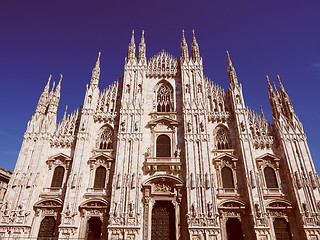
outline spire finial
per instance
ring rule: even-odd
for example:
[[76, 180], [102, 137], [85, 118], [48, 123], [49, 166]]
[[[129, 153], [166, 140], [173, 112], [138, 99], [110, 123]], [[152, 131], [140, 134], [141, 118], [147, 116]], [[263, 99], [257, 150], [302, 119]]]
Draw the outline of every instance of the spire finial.
[[182, 36], [181, 51], [181, 59], [188, 59], [189, 57], [188, 52], [188, 48], [184, 33], [184, 30], [182, 30]]
[[232, 66], [232, 63], [228, 50], [225, 52], [227, 53], [228, 61], [228, 66]]
[[132, 30], [132, 34], [131, 41], [129, 44], [128, 51], [128, 59], [132, 59], [135, 58], [135, 43], [134, 34], [134, 30]]
[[260, 106], [261, 114], [263, 119], [265, 119], [264, 113], [261, 105]]
[[192, 47], [192, 59], [195, 60], [200, 58], [200, 55], [199, 48], [198, 44], [196, 40], [194, 28], [192, 31], [193, 36]]
[[98, 55], [98, 56], [94, 69], [93, 67], [92, 73], [90, 85], [98, 85], [99, 81], [100, 71], [100, 59], [101, 53], [99, 50]]
[[67, 120], [66, 119], [66, 117], [68, 106], [67, 104], [66, 106], [64, 114], [62, 122], [63, 121]]
[[138, 60], [138, 61], [142, 60], [146, 60], [146, 47], [144, 35], [144, 30], [142, 30], [141, 41], [139, 45]]
[[101, 53], [99, 50], [98, 55], [98, 57], [96, 63], [95, 67], [96, 65], [96, 67], [100, 67], [100, 59]]

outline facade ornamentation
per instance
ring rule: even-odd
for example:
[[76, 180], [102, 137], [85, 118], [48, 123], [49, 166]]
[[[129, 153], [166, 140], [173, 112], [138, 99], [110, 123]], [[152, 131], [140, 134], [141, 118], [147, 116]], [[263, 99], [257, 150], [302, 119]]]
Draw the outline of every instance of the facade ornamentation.
[[92, 71], [90, 82], [87, 86], [83, 106], [68, 114], [66, 109], [61, 121], [57, 125], [57, 111], [59, 104], [62, 74], [57, 85], [50, 89], [51, 75], [40, 97], [34, 114], [29, 121], [15, 169], [0, 208], [0, 239], [57, 238], [62, 239], [73, 238], [125, 240], [170, 239], [205, 239], [216, 240], [239, 239], [273, 240], [284, 239], [305, 239], [320, 240], [320, 181], [313, 164], [302, 125], [295, 112], [290, 99], [279, 77], [279, 88], [267, 78], [268, 94], [272, 111], [272, 125], [267, 121], [262, 110], [260, 115], [246, 106], [239, 78], [227, 51], [229, 88], [225, 90], [203, 75], [203, 64], [198, 42], [193, 30], [190, 57], [186, 38], [183, 31], [182, 35], [180, 60], [163, 50], [148, 60], [145, 36], [143, 31], [137, 51], [133, 30], [126, 57], [123, 76], [102, 91], [99, 87], [100, 75], [100, 53]]

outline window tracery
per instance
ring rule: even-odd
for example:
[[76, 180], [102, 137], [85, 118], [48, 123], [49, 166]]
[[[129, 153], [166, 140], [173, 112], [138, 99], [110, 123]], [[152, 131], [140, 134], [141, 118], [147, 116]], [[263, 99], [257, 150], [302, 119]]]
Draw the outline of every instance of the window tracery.
[[162, 84], [157, 91], [157, 102], [156, 107], [157, 105], [157, 112], [172, 112], [173, 110], [173, 92], [171, 87], [167, 84]]
[[113, 147], [113, 132], [112, 128], [108, 126], [105, 126], [101, 129], [99, 137], [97, 141], [97, 148], [103, 150], [108, 149], [112, 149]]
[[229, 131], [224, 127], [220, 126], [216, 129], [215, 134], [215, 144], [216, 149], [220, 150], [223, 149], [230, 149], [232, 147], [231, 144], [230, 136]]

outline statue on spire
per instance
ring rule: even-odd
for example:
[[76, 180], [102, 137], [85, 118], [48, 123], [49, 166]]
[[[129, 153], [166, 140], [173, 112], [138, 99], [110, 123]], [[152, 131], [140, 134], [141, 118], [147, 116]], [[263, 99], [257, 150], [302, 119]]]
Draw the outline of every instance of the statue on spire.
[[99, 81], [100, 73], [100, 60], [101, 52], [98, 53], [98, 58], [96, 62], [95, 66], [92, 71], [91, 81], [90, 85], [98, 85]]
[[184, 33], [184, 30], [182, 30], [182, 35], [181, 50], [181, 59], [184, 60], [189, 58], [188, 52], [188, 48]]
[[196, 60], [200, 59], [200, 55], [199, 48], [198, 44], [196, 40], [194, 28], [192, 31], [193, 35], [192, 48], [192, 59], [195, 60]]
[[142, 30], [141, 43], [140, 41], [139, 48], [138, 59], [139, 61], [144, 60], [146, 60], [146, 46], [144, 36], [144, 30]]
[[134, 35], [134, 30], [132, 30], [132, 34], [131, 41], [129, 44], [128, 51], [128, 60], [130, 59], [134, 59], [135, 57], [135, 47], [136, 49]]

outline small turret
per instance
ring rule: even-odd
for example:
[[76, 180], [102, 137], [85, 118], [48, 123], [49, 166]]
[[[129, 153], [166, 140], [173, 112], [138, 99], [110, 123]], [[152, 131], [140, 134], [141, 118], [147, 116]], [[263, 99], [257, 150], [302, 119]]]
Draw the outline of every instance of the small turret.
[[193, 35], [192, 48], [192, 58], [195, 62], [195, 60], [199, 60], [200, 59], [200, 55], [199, 48], [198, 44], [196, 40], [194, 28], [192, 31]]
[[144, 35], [144, 30], [142, 30], [141, 43], [140, 41], [139, 48], [138, 59], [139, 63], [141, 61], [146, 61], [146, 47]]
[[188, 48], [184, 33], [184, 30], [182, 30], [182, 35], [181, 50], [181, 60], [184, 60], [189, 59]]
[[92, 71], [92, 73], [90, 85], [95, 86], [97, 86], [99, 82], [100, 72], [100, 60], [101, 52], [98, 53], [98, 58], [96, 62], [95, 66]]
[[134, 35], [134, 30], [132, 30], [132, 34], [131, 41], [129, 44], [128, 51], [127, 60], [135, 59], [135, 51], [136, 49]]

